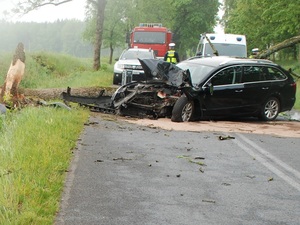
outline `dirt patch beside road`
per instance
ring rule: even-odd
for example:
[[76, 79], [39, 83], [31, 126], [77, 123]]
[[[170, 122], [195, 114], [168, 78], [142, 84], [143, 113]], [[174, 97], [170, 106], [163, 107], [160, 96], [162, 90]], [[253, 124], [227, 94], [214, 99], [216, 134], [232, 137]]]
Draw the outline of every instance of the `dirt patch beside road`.
[[214, 132], [235, 132], [248, 133], [263, 134], [282, 137], [300, 137], [300, 122], [296, 121], [281, 121], [281, 120], [269, 122], [253, 121], [203, 121], [191, 122], [177, 123], [171, 122], [171, 120], [167, 118], [161, 118], [157, 120], [143, 119], [126, 119], [128, 122], [150, 127], [157, 127], [168, 130], [181, 130], [197, 132], [205, 131]]

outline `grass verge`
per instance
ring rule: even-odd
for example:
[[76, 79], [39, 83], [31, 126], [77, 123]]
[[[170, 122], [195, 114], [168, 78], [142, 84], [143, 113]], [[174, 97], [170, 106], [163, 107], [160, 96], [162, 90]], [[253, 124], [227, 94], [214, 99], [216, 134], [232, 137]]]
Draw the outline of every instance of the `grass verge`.
[[89, 111], [81, 109], [74, 109], [70, 111], [60, 108], [43, 107], [39, 108], [28, 107], [15, 113], [11, 113], [7, 114], [5, 119], [2, 118], [2, 126], [0, 132], [0, 218], [0, 224], [10, 225], [39, 224], [53, 224], [58, 209], [66, 173], [72, 156], [72, 151], [75, 147], [79, 136], [83, 128], [83, 123], [88, 120]]

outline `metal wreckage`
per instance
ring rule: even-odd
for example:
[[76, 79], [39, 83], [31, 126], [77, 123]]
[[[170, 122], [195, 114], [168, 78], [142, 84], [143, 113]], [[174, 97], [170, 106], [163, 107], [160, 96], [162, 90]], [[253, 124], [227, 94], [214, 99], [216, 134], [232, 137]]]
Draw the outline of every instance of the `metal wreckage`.
[[[129, 82], [121, 86], [114, 92], [112, 96], [104, 96], [104, 90], [101, 90], [98, 97], [88, 97], [71, 95], [71, 88], [68, 87], [67, 92], [62, 92], [62, 97], [65, 102], [72, 102], [80, 104], [82, 106], [87, 107], [92, 111], [101, 112], [133, 117], [144, 118], [152, 118], [171, 117], [173, 107], [178, 98], [182, 95], [182, 87], [191, 86], [191, 80], [189, 70], [183, 70], [173, 64], [157, 59], [139, 59], [144, 71], [144, 80]], [[132, 71], [125, 71], [123, 73], [123, 79], [127, 79], [132, 77]]]

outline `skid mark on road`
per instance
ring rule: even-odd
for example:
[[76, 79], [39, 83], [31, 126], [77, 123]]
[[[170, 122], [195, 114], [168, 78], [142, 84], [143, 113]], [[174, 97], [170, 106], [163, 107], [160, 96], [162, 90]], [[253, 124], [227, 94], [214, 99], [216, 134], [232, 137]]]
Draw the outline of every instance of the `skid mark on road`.
[[[269, 152], [247, 138], [244, 135], [236, 133], [236, 137], [237, 135], [242, 141], [236, 139], [232, 141], [235, 143], [247, 153], [275, 174], [284, 180], [290, 185], [299, 191], [300, 191], [300, 172], [291, 167], [276, 157], [269, 153]], [[246, 146], [247, 143], [250, 147]]]

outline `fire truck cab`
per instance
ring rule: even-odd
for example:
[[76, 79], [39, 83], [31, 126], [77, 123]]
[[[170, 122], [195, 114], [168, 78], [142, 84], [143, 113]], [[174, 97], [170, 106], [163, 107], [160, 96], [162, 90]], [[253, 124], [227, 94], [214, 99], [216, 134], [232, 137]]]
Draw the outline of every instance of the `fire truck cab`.
[[132, 48], [136, 47], [141, 48], [152, 49], [155, 53], [157, 58], [163, 58], [165, 54], [169, 49], [169, 43], [171, 43], [172, 37], [172, 33], [168, 28], [164, 27], [163, 27], [161, 23], [140, 23], [138, 27], [135, 27], [132, 31], [130, 35], [130, 47]]

